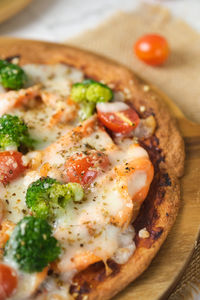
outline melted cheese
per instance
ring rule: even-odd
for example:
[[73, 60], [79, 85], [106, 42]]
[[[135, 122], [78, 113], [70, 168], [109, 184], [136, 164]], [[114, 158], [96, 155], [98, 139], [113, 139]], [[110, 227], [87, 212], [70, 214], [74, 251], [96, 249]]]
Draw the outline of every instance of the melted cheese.
[[64, 96], [69, 95], [70, 91], [71, 84], [77, 82], [79, 82], [83, 80], [83, 73], [80, 71], [76, 69], [63, 64], [47, 65], [40, 65], [28, 64], [24, 66], [23, 67], [23, 68], [27, 75], [28, 79], [27, 86], [31, 86], [35, 84], [42, 83], [45, 88], [46, 91], [57, 93]]
[[[26, 124], [28, 124], [30, 134], [32, 138], [36, 141], [35, 145], [35, 149], [43, 149], [45, 148], [54, 142], [58, 139], [63, 135], [73, 128], [73, 124], [68, 124], [60, 123], [56, 124], [53, 128], [49, 128], [47, 125], [54, 112], [55, 109], [42, 104], [41, 104], [39, 105], [38, 105], [34, 108], [27, 111], [22, 109], [16, 109], [12, 110], [12, 114], [20, 117], [24, 120]], [[42, 131], [41, 128], [45, 128]]]
[[112, 113], [122, 111], [129, 109], [129, 106], [126, 104], [122, 102], [105, 103], [101, 102], [103, 103], [98, 103], [97, 105], [97, 109], [99, 110], [103, 113]]
[[106, 132], [100, 128], [97, 128], [96, 130], [89, 135], [81, 140], [75, 141], [72, 140], [70, 144], [68, 141], [72, 138], [70, 136], [68, 137], [66, 143], [65, 141], [58, 143], [53, 147], [49, 148], [49, 150], [45, 155], [44, 162], [48, 162], [53, 166], [59, 167], [59, 166], [64, 164], [67, 158], [76, 153], [83, 153], [88, 150], [93, 149], [100, 151], [106, 152], [111, 150], [115, 148], [116, 146]]
[[3, 184], [0, 189], [1, 191], [1, 198], [4, 204], [5, 212], [5, 217], [9, 220], [15, 223], [19, 222], [28, 212], [28, 210], [25, 201], [26, 192], [29, 184], [36, 180], [40, 178], [40, 176], [35, 172], [30, 172], [27, 176], [17, 179], [13, 181], [4, 187]]
[[128, 144], [125, 151], [125, 149], [121, 149], [109, 152], [108, 154], [110, 162], [114, 165], [124, 164], [131, 161], [132, 160], [143, 157], [148, 157], [148, 156], [147, 152], [141, 147], [137, 145], [139, 144], [132, 144], [132, 142], [129, 146]]
[[136, 247], [134, 240], [135, 234], [134, 228], [131, 226], [129, 226], [124, 232], [120, 234], [119, 239], [119, 246], [113, 256], [112, 259], [119, 264], [123, 264], [127, 262], [134, 252]]
[[[46, 126], [54, 114], [65, 102], [70, 93], [71, 84], [83, 80], [83, 72], [62, 64], [52, 65], [53, 66], [29, 64], [23, 67], [29, 78], [27, 85], [42, 84], [42, 91], [56, 95], [56, 105], [33, 102], [28, 108], [18, 107], [14, 109], [8, 106], [8, 113], [22, 117], [29, 127], [31, 136], [37, 141], [36, 150], [22, 157], [26, 165], [31, 161], [41, 159], [42, 164], [48, 163], [52, 168], [48, 171], [48, 176], [61, 180], [61, 175], [60, 167], [64, 165], [67, 158], [77, 153], [85, 153], [87, 149], [101, 151], [108, 155], [110, 165], [107, 171], [100, 174], [85, 192], [85, 199], [80, 203], [69, 202], [64, 213], [60, 214], [53, 224], [53, 235], [60, 241], [63, 251], [58, 261], [57, 266], [61, 273], [58, 279], [64, 282], [64, 286], [57, 283], [56, 279], [48, 276], [43, 284], [44, 290], [48, 291], [47, 299], [58, 299], [63, 299], [71, 299], [68, 293], [68, 284], [79, 268], [74, 260], [75, 255], [80, 255], [83, 264], [88, 262], [83, 253], [91, 253], [105, 262], [108, 258], [112, 258], [119, 264], [125, 264], [133, 254], [135, 249], [134, 237], [135, 233], [134, 229], [130, 224], [132, 216], [133, 206], [132, 200], [137, 193], [148, 184], [146, 170], [139, 170], [118, 176], [118, 169], [139, 158], [149, 159], [147, 152], [137, 144], [133, 144], [132, 140], [128, 139], [121, 144], [116, 145], [106, 131], [99, 127], [90, 128], [87, 135], [78, 139], [71, 135], [71, 129], [77, 125], [77, 120], [60, 122], [51, 127]], [[29, 184], [40, 178], [40, 166], [33, 171], [27, 171], [25, 175], [5, 186], [0, 185], [1, 199], [5, 212], [4, 217], [16, 224], [28, 213], [25, 201], [26, 192]], [[16, 300], [27, 299], [35, 289], [37, 274], [24, 274], [18, 270], [19, 280], [17, 292], [11, 299]], [[119, 101], [124, 101], [124, 95], [120, 92], [114, 94], [114, 103], [100, 103], [96, 106], [103, 112], [108, 113], [127, 109], [129, 107], [124, 103]], [[12, 261], [4, 261], [16, 269], [16, 264]], [[44, 149], [50, 145], [46, 152], [36, 151]], [[70, 109], [66, 105], [65, 110], [70, 114]], [[2, 207], [0, 207], [0, 221], [2, 217]]]
[[128, 181], [128, 191], [131, 198], [133, 198], [135, 194], [139, 191], [145, 186], [146, 182], [147, 176], [145, 171], [135, 171], [130, 177]]

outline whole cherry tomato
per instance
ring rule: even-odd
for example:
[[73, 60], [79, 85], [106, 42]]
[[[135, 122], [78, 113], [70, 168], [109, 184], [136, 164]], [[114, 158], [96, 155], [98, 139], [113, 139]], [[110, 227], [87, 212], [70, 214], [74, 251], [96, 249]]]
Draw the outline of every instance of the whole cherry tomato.
[[144, 62], [150, 65], [154, 66], [163, 64], [167, 59], [169, 55], [169, 48], [167, 40], [163, 37], [159, 35], [155, 34], [150, 34], [142, 36], [136, 43], [135, 42], [134, 49], [135, 53], [138, 58]]
[[0, 264], [0, 300], [4, 300], [11, 296], [16, 288], [18, 280], [17, 279], [17, 275], [15, 271], [10, 267], [4, 264]]

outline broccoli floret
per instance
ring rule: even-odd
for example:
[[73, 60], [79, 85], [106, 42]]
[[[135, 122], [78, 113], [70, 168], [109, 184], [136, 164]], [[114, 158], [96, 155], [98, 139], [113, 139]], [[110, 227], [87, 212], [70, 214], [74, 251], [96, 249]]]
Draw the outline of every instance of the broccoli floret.
[[52, 178], [48, 177], [43, 177], [38, 180], [34, 182], [28, 187], [26, 195], [26, 203], [28, 207], [34, 212], [36, 216], [44, 219], [48, 218], [49, 220], [53, 220], [59, 215], [66, 212], [67, 204], [71, 201], [82, 201], [84, 194], [83, 189], [79, 183], [73, 183], [63, 184]]
[[20, 147], [24, 149], [32, 149], [34, 141], [30, 138], [28, 128], [26, 124], [17, 116], [13, 116], [8, 114], [6, 114], [1, 117], [0, 118], [0, 148], [4, 150], [7, 148], [18, 148]]
[[86, 85], [82, 83], [77, 83], [73, 84], [71, 91], [71, 96], [72, 100], [79, 103], [85, 101], [86, 99], [86, 97], [87, 85]]
[[107, 102], [111, 100], [113, 96], [113, 94], [110, 88], [107, 86], [98, 82], [92, 82], [88, 87], [86, 94], [86, 98], [88, 102], [98, 103], [99, 102]]
[[100, 102], [106, 102], [111, 100], [113, 96], [112, 90], [106, 85], [96, 81], [90, 79], [86, 79], [88, 80], [85, 80], [81, 83], [75, 83], [72, 87], [71, 94], [71, 98], [75, 101], [80, 103], [81, 102], [97, 103]]
[[92, 79], [85, 79], [81, 82], [84, 84], [88, 86], [93, 83], [97, 83], [98, 82]]
[[5, 260], [13, 260], [18, 266], [20, 270], [30, 273], [35, 272], [39, 272], [51, 262], [58, 258], [61, 251], [58, 241], [52, 236], [52, 230], [50, 225], [44, 220], [37, 218], [33, 216], [26, 216], [16, 225], [5, 247], [5, 253], [4, 251]]
[[94, 113], [96, 105], [99, 102], [105, 102], [110, 101], [113, 97], [113, 93], [111, 89], [108, 86], [101, 83], [93, 80], [91, 79], [87, 79], [80, 83], [76, 83], [72, 86], [71, 95], [72, 100], [79, 103], [80, 105], [80, 110], [79, 114], [82, 121], [88, 118]]
[[6, 66], [8, 65], [8, 61], [4, 60], [0, 60], [0, 69], [1, 69]]
[[27, 77], [23, 69], [22, 68], [15, 64], [10, 63], [4, 60], [0, 60], [0, 83], [6, 88], [17, 90], [23, 87], [27, 79]]
[[96, 104], [95, 103], [83, 102], [81, 103], [80, 104], [79, 116], [82, 121], [87, 119], [93, 115], [96, 107]]

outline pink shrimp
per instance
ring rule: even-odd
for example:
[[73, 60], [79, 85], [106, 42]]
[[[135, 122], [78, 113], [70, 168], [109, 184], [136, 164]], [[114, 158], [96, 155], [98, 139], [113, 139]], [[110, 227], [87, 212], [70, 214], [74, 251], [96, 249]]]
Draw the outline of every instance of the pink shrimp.
[[26, 89], [22, 89], [18, 91], [10, 91], [6, 93], [0, 94], [0, 115], [2, 115], [8, 112], [13, 108], [25, 105], [31, 100], [40, 95], [40, 88], [39, 84], [34, 86]]

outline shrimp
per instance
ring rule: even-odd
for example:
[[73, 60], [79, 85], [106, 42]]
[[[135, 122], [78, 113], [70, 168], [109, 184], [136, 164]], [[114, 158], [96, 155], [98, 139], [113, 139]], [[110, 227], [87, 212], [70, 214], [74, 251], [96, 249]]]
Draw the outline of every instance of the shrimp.
[[12, 221], [8, 220], [3, 220], [2, 225], [1, 223], [0, 234], [0, 248], [4, 248], [5, 245], [9, 238], [11, 234], [14, 229], [15, 225]]
[[[146, 197], [153, 177], [154, 171], [152, 164], [147, 157], [138, 157], [124, 164], [113, 167], [105, 176], [100, 176], [95, 183], [95, 192], [88, 193], [88, 200], [95, 198], [95, 205], [91, 211], [92, 204], [87, 204], [79, 217], [79, 222], [83, 224], [95, 221], [98, 214], [98, 223], [103, 225], [105, 221], [105, 217], [103, 217], [103, 210], [107, 215], [107, 210], [109, 213], [109, 223], [121, 228], [124, 230], [136, 217], [142, 203]], [[102, 215], [100, 215], [100, 210], [102, 210]], [[104, 208], [105, 204], [106, 202], [106, 209]], [[115, 206], [112, 204], [115, 203]]]
[[[43, 162], [49, 162], [53, 166], [55, 165], [55, 161], [63, 162], [63, 166], [65, 164], [67, 156], [71, 155], [75, 153], [81, 152], [84, 150], [92, 149], [96, 149], [97, 151], [101, 151], [103, 147], [107, 151], [116, 147], [112, 140], [108, 135], [103, 128], [98, 125], [97, 118], [95, 114], [94, 116], [84, 122], [76, 127], [71, 131], [69, 131], [58, 140], [45, 149], [43, 151]], [[95, 139], [96, 136], [98, 136], [99, 140]], [[56, 155], [56, 160], [54, 159]]]
[[148, 158], [141, 157], [129, 162], [125, 166], [121, 165], [116, 167], [115, 170], [117, 181], [117, 185], [119, 188], [123, 199], [125, 199], [125, 205], [123, 206], [123, 210], [118, 212], [117, 215], [112, 218], [112, 222], [120, 226], [127, 227], [127, 225], [137, 217], [140, 207], [142, 203], [146, 197], [154, 174], [154, 170], [153, 166], [151, 162]]
[[56, 111], [51, 117], [46, 127], [52, 128], [56, 124], [60, 122], [69, 122], [75, 118], [78, 110], [78, 105], [73, 101], [69, 98], [63, 97], [59, 95], [47, 92], [41, 90], [41, 85], [36, 85], [25, 89], [21, 89], [18, 91], [11, 91], [1, 94], [0, 95], [0, 116], [8, 112], [12, 109], [20, 106], [29, 105], [29, 107], [31, 103], [30, 101], [35, 99], [38, 96], [45, 105], [50, 107]]
[[60, 158], [57, 160], [63, 163], [62, 165], [65, 165], [64, 164], [66, 160], [64, 157], [65, 152], [66, 153], [68, 148], [79, 145], [80, 144], [80, 140], [94, 132], [94, 124], [96, 123], [96, 119], [92, 118], [79, 126], [73, 129], [72, 131], [68, 132], [58, 140], [56, 142], [52, 144], [41, 152], [43, 157], [43, 161], [44, 163], [48, 162], [51, 166], [55, 165], [54, 160], [55, 162], [55, 155]]
[[68, 258], [67, 255], [62, 258], [61, 260], [56, 263], [52, 264], [52, 268], [57, 271], [62, 273], [71, 271], [75, 269], [78, 271], [84, 270], [85, 269], [90, 265], [97, 262], [102, 260], [102, 258], [96, 255], [91, 251], [87, 250], [79, 251], [75, 253], [71, 259]]
[[0, 116], [8, 112], [12, 109], [19, 106], [28, 104], [30, 100], [31, 100], [37, 97], [38, 96], [40, 96], [40, 85], [35, 85], [35, 86], [25, 89], [21, 89], [18, 91], [10, 91], [6, 93], [0, 94]]
[[0, 228], [0, 258], [2, 258], [3, 254], [3, 250], [5, 246], [5, 245], [9, 238], [11, 234], [14, 229], [15, 225], [14, 223], [8, 220], [5, 220], [1, 223]]
[[85, 269], [86, 268], [90, 265], [101, 260], [101, 258], [95, 255], [90, 251], [86, 250], [76, 254], [75, 255], [73, 258], [73, 262], [75, 266], [76, 270], [80, 271]]
[[47, 92], [43, 91], [45, 92], [41, 92], [41, 98], [45, 105], [49, 106], [57, 111], [51, 116], [51, 117], [49, 121], [48, 127], [51, 128], [57, 124], [57, 123], [61, 122], [63, 123], [72, 121], [76, 117], [78, 109], [78, 105], [68, 97], [69, 98], [62, 97], [59, 95], [54, 94]]

